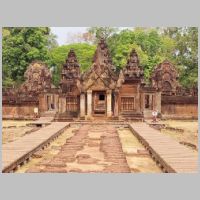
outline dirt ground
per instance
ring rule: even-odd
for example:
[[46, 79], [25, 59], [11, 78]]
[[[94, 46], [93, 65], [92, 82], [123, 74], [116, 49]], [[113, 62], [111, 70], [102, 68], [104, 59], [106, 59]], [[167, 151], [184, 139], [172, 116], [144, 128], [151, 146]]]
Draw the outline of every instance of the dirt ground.
[[25, 126], [28, 124], [32, 122], [33, 121], [27, 120], [2, 120], [2, 127], [5, 128], [12, 126], [18, 126], [16, 127]]
[[30, 132], [35, 130], [36, 129], [32, 127], [28, 127], [27, 124], [31, 123], [31, 121], [26, 121], [8, 120], [3, 120], [2, 123], [2, 144], [3, 144], [14, 141], [23, 136], [26, 134], [30, 133]]
[[[197, 151], [198, 147], [198, 122], [197, 120], [189, 121], [171, 120], [168, 120], [164, 121], [160, 121], [166, 125], [166, 128], [162, 129], [161, 132], [170, 136], [176, 140], [181, 143], [185, 143], [185, 147], [186, 146], [189, 148], [196, 149]], [[196, 146], [196, 148], [192, 147], [189, 145], [186, 144], [191, 144]]]
[[123, 150], [126, 156], [127, 161], [132, 173], [136, 173], [140, 172], [145, 173], [158, 173], [162, 172], [161, 170], [152, 159], [149, 154], [145, 149], [144, 147], [133, 134], [128, 128], [121, 128], [117, 130], [120, 138]]

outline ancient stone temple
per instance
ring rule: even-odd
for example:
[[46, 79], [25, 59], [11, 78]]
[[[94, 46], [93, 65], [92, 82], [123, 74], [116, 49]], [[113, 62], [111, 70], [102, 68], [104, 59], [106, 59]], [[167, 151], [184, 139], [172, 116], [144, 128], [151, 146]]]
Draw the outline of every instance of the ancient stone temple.
[[3, 89], [3, 118], [19, 118], [23, 116], [30, 119], [33, 115], [33, 108], [38, 107], [40, 116], [47, 112], [52, 111], [56, 113], [55, 120], [74, 120], [78, 119], [85, 120], [101, 119], [99, 118], [115, 120], [119, 119], [124, 120], [141, 120], [151, 116], [152, 110], [157, 110], [163, 116], [170, 116], [170, 118], [181, 115], [188, 116], [193, 118], [197, 117], [197, 111], [198, 101], [197, 96], [198, 92], [197, 88], [193, 88], [189, 91], [180, 86], [178, 79], [178, 74], [174, 65], [170, 62], [166, 60], [156, 66], [150, 79], [150, 84], [145, 84], [143, 68], [140, 64], [140, 60], [137, 52], [133, 49], [130, 53], [125, 66], [118, 72], [112, 62], [108, 47], [104, 39], [100, 39], [90, 67], [86, 72], [80, 74], [80, 66], [75, 51], [71, 49], [68, 54], [61, 72], [60, 84], [58, 88], [54, 87], [51, 82], [51, 73], [46, 65], [40, 62], [32, 62], [25, 73], [25, 81], [19, 89], [11, 90]]
[[59, 96], [59, 110], [60, 116], [71, 117], [79, 117], [82, 119], [94, 119], [100, 117], [117, 119], [118, 118], [143, 118], [144, 114], [144, 110], [160, 109], [160, 104], [155, 102], [157, 101], [160, 94], [159, 91], [154, 88], [149, 87], [145, 87], [143, 70], [139, 63], [139, 59], [135, 50], [132, 50], [128, 59], [127, 64], [118, 74], [115, 67], [112, 63], [112, 60], [106, 43], [104, 39], [101, 39], [94, 54], [93, 62], [89, 70], [80, 75], [79, 65], [74, 51], [72, 49], [69, 53], [66, 62], [63, 66], [61, 77], [61, 84], [60, 82], [61, 93]]

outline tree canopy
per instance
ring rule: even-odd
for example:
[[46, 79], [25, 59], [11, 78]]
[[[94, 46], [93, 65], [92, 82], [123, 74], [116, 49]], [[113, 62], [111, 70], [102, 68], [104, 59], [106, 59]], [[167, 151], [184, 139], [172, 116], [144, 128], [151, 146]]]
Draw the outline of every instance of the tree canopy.
[[191, 27], [156, 28], [131, 28], [123, 29], [111, 27], [89, 27], [86, 32], [82, 34], [75, 35], [77, 43], [69, 44], [58, 46], [54, 36], [51, 32], [49, 27], [26, 28], [3, 28], [3, 85], [8, 86], [23, 81], [23, 75], [29, 63], [34, 60], [40, 60], [46, 62], [53, 70], [53, 80], [55, 85], [58, 85], [60, 77], [61, 68], [71, 47], [74, 49], [79, 61], [81, 65], [81, 71], [84, 71], [90, 67], [98, 39], [102, 37], [106, 38], [110, 50], [114, 65], [119, 69], [123, 68], [127, 61], [128, 56], [131, 50], [135, 48], [139, 55], [140, 59], [140, 63], [144, 69], [146, 81], [148, 81], [154, 67], [165, 59], [167, 59], [174, 63], [180, 75], [180, 81], [182, 85], [186, 87], [197, 86], [198, 78], [198, 28]]
[[96, 46], [85, 43], [75, 43], [77, 44], [73, 44], [65, 45], [55, 48], [51, 50], [49, 56], [50, 56], [49, 65], [54, 67], [53, 68], [54, 72], [53, 73], [53, 80], [55, 85], [58, 85], [60, 80], [60, 75], [62, 67], [62, 63], [63, 65], [65, 61], [70, 50], [70, 49], [74, 49], [75, 52], [79, 63], [81, 67], [81, 71], [83, 72], [84, 71], [90, 67], [92, 63], [92, 58], [94, 54], [95, 50], [95, 47]]
[[131, 30], [127, 29], [113, 35], [108, 40], [108, 45], [110, 49], [112, 56], [114, 64], [119, 68], [123, 68], [127, 61], [128, 56], [132, 49], [135, 48], [139, 55], [140, 60], [141, 64], [144, 68], [145, 77], [147, 82], [153, 69], [157, 64], [166, 58], [170, 56], [170, 55], [173, 51], [174, 47], [175, 44], [174, 44], [173, 40], [166, 36], [160, 35], [156, 29], [150, 29], [144, 30], [146, 29], [137, 28], [139, 29]]
[[35, 60], [40, 60], [46, 62], [49, 60], [49, 51], [52, 46], [56, 46], [55, 38], [53, 38], [50, 32], [50, 28], [46, 27], [34, 27], [14, 28], [11, 27], [7, 28], [3, 28], [3, 52], [2, 56], [3, 64], [3, 85], [9, 86], [15, 84], [23, 82], [23, 76], [28, 64]]

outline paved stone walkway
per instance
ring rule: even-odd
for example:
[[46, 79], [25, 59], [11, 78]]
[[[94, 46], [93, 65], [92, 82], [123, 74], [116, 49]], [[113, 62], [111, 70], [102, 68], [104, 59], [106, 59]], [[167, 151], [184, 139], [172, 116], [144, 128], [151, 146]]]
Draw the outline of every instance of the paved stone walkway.
[[58, 172], [62, 173], [71, 172], [83, 172], [87, 173], [92, 172], [130, 172], [130, 169], [127, 163], [126, 158], [123, 152], [119, 137], [115, 128], [111, 125], [83, 125], [71, 138], [67, 139], [65, 144], [61, 148], [60, 152], [51, 159], [44, 162], [39, 163], [38, 165], [27, 170], [27, 172]]

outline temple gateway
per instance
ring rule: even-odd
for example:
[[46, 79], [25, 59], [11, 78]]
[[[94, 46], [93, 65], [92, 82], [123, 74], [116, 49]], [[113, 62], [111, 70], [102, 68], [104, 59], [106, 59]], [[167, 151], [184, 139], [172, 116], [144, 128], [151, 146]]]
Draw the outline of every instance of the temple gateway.
[[38, 107], [39, 116], [49, 113], [53, 113], [56, 120], [71, 120], [75, 119], [86, 120], [97, 119], [101, 118], [108, 119], [123, 119], [138, 120], [150, 117], [152, 110], [157, 110], [162, 117], [182, 117], [197, 118], [197, 109], [198, 105], [197, 92], [197, 88], [185, 89], [181, 87], [178, 81], [178, 74], [174, 65], [170, 62], [166, 60], [155, 67], [150, 79], [150, 84], [145, 84], [144, 79], [144, 73], [137, 52], [133, 49], [130, 53], [126, 64], [121, 71], [117, 70], [113, 64], [107, 45], [104, 39], [100, 39], [90, 69], [83, 73], [80, 72], [80, 67], [75, 51], [71, 49], [62, 68], [60, 84], [58, 88], [52, 85], [52, 76], [50, 71], [46, 65], [38, 61], [31, 63], [25, 74], [26, 81], [17, 89], [4, 88], [3, 93], [3, 118], [32, 118], [35, 116], [34, 109]]

